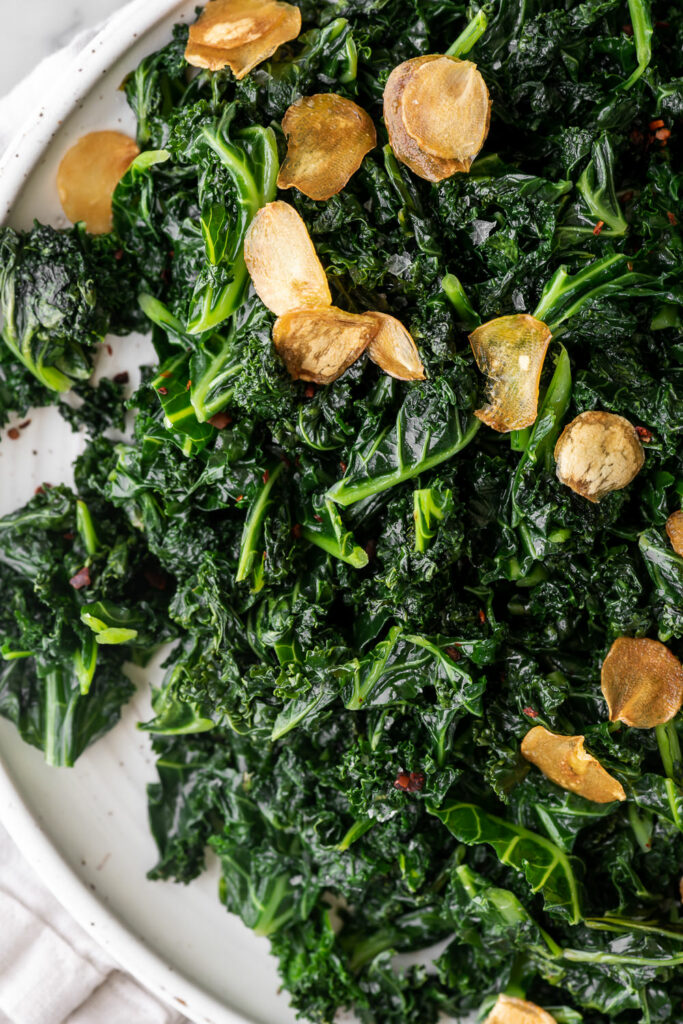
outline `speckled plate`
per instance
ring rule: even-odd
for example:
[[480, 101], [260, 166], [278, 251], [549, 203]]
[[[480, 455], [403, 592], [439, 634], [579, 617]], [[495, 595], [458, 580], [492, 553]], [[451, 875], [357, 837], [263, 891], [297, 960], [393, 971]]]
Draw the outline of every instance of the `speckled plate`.
[[[147, 881], [145, 875], [155, 861], [155, 847], [147, 826], [145, 784], [155, 776], [148, 737], [135, 729], [136, 722], [149, 717], [148, 693], [159, 667], [133, 671], [140, 688], [117, 727], [82, 756], [74, 769], [46, 768], [39, 752], [23, 744], [10, 724], [0, 720], [0, 819], [59, 900], [117, 961], [146, 986], [195, 1021], [205, 1024], [290, 1024], [295, 1020], [284, 995], [279, 995], [276, 968], [266, 940], [257, 938], [235, 917], [227, 914], [217, 900], [218, 865], [210, 863], [208, 872], [188, 887]], [[173, 22], [193, 17], [194, 1], [142, 0], [123, 9], [88, 46], [0, 160], [0, 215], [12, 226], [29, 227], [34, 217], [58, 226], [63, 224], [55, 183], [56, 168], [65, 149], [85, 131], [108, 128], [134, 132], [134, 120], [117, 86], [138, 61], [169, 38]], [[41, 482], [71, 482], [71, 464], [84, 443], [53, 410], [36, 410], [16, 441], [4, 436], [0, 448], [0, 515], [23, 504]], [[108, 375], [127, 369], [134, 383], [137, 366], [152, 355], [146, 339], [134, 338], [115, 341], [114, 355], [101, 351], [97, 371]]]

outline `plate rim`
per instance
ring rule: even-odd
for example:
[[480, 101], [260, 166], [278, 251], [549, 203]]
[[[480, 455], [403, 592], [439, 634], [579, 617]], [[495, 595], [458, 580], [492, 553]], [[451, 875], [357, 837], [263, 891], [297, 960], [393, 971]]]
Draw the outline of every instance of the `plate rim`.
[[[81, 880], [50, 839], [14, 781], [0, 750], [0, 821], [30, 865], [57, 900], [82, 928], [130, 975], [171, 1009], [201, 1024], [253, 1024], [253, 1020], [225, 1005], [169, 964], [130, 929]], [[22, 126], [13, 135], [0, 159], [0, 223], [4, 224], [33, 169], [61, 125], [93, 87], [100, 75], [158, 23], [185, 4], [187, 0], [134, 0], [109, 18], [84, 47], [74, 55], [61, 77], [61, 83], [40, 106], [34, 107]]]

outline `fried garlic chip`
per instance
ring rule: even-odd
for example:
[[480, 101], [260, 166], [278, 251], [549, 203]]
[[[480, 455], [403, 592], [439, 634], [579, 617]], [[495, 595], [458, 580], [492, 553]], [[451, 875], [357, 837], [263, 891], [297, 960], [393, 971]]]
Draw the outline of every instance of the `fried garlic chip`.
[[683, 557], [683, 510], [678, 510], [671, 514], [667, 520], [665, 527], [669, 540], [673, 549], [679, 556]]
[[489, 378], [488, 387], [489, 404], [475, 411], [475, 416], [498, 432], [507, 432], [531, 425], [536, 420], [540, 376], [551, 335], [549, 328], [542, 322], [527, 314], [515, 314], [494, 319], [475, 329], [468, 337], [479, 369]]
[[368, 348], [368, 357], [386, 373], [399, 380], [409, 381], [425, 379], [424, 368], [415, 343], [411, 335], [400, 321], [389, 315], [377, 312], [369, 312], [364, 315], [375, 319], [379, 327]]
[[323, 309], [306, 309], [287, 312], [276, 321], [273, 330], [273, 342], [277, 351], [283, 360], [292, 378], [325, 385], [331, 383], [344, 373], [365, 351], [377, 330], [377, 321], [368, 316], [349, 313], [331, 306]]
[[498, 998], [495, 1005], [483, 1024], [556, 1024], [556, 1019], [536, 1004], [514, 997], [501, 994]]
[[365, 155], [377, 145], [376, 131], [370, 116], [354, 102], [334, 93], [304, 96], [289, 107], [282, 121], [282, 126], [287, 139], [287, 153], [278, 175], [277, 186], [282, 189], [294, 187], [313, 200], [325, 200], [341, 191], [361, 165]]
[[384, 93], [384, 118], [391, 148], [397, 158], [419, 176], [428, 181], [437, 182], [450, 177], [458, 172], [469, 171], [469, 163], [454, 159], [446, 159], [434, 156], [422, 149], [406, 129], [403, 118], [403, 98], [404, 92], [413, 74], [426, 64], [441, 59], [441, 55], [427, 55], [408, 60], [394, 68], [387, 81]]
[[305, 223], [293, 206], [281, 201], [274, 201], [261, 208], [255, 216], [246, 234], [244, 245], [244, 258], [255, 289], [263, 303], [278, 316], [295, 309], [329, 307], [332, 301], [327, 278], [316, 252]]
[[241, 79], [256, 66], [271, 56], [280, 45], [297, 37], [301, 28], [301, 15], [298, 7], [278, 0], [210, 0], [197, 21], [190, 28], [185, 58], [191, 65], [215, 71], [229, 66], [236, 78]]
[[415, 69], [409, 78], [403, 91], [401, 105], [403, 124], [408, 134], [424, 152], [441, 159], [455, 159], [465, 164], [467, 171], [483, 145], [489, 130], [491, 104], [486, 83], [474, 63], [452, 57], [442, 56]]
[[567, 736], [555, 734], [537, 725], [527, 733], [521, 744], [522, 755], [541, 770], [544, 775], [557, 785], [596, 803], [607, 803], [617, 800], [626, 800], [626, 795], [621, 784], [602, 767], [598, 760], [584, 750], [584, 736]]
[[615, 414], [595, 410], [582, 413], [565, 427], [555, 447], [556, 472], [560, 481], [582, 496], [593, 502], [597, 502], [613, 491], [622, 489], [631, 483], [644, 464], [644, 451], [636, 430], [628, 420]]
[[670, 720], [677, 714], [683, 703], [683, 665], [667, 647], [658, 641], [646, 638], [619, 637], [613, 643], [602, 665], [601, 678], [602, 691], [608, 705], [610, 722], [620, 721], [629, 726], [639, 728], [653, 728]]
[[100, 131], [85, 134], [67, 152], [60, 163], [57, 174], [57, 185], [60, 201], [65, 214], [74, 223], [84, 221], [88, 232], [92, 234], [102, 234], [110, 232], [113, 226], [112, 195], [118, 183], [139, 153], [139, 148], [133, 139], [117, 131]]

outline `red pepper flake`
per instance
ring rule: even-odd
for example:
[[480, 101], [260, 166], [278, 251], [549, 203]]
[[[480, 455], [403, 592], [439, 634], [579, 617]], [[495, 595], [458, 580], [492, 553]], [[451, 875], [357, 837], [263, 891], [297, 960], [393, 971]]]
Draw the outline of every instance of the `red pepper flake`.
[[124, 253], [122, 249], [118, 249], [114, 252], [114, 256], [115, 260], [120, 261], [123, 257]]
[[630, 134], [629, 137], [631, 141], [634, 145], [639, 145], [643, 143], [644, 137], [641, 131], [637, 129], [633, 129]]
[[301, 538], [302, 531], [302, 527], [300, 523], [295, 523], [291, 531], [293, 536], [297, 539]]
[[192, 385], [192, 381], [190, 380], [188, 380], [186, 386], [186, 391], [190, 389]]
[[35, 488], [34, 494], [37, 495], [41, 495], [45, 493], [43, 486], [39, 486]]
[[321, 522], [323, 521], [321, 516], [317, 514], [314, 514], [314, 518], [317, 522]]
[[263, 474], [262, 479], [264, 484], [267, 484], [270, 475], [268, 470], [266, 470]]
[[209, 418], [208, 423], [215, 427], [216, 429], [221, 430], [225, 429], [232, 422], [232, 418], [227, 412], [220, 412]]
[[531, 707], [525, 707], [523, 710], [524, 715], [534, 719], [539, 716], [539, 712]]
[[164, 386], [162, 386], [158, 388], [158, 393], [162, 395], [166, 395], [168, 394], [168, 390], [169, 389]]
[[625, 191], [621, 196], [621, 201], [626, 203], [631, 201], [634, 196], [633, 190]]
[[487, 619], [486, 620], [486, 615], [483, 609], [479, 609], [478, 614], [479, 621], [482, 625], [486, 623]]
[[236, 500], [237, 502], [241, 502], [243, 500], [244, 496], [245, 495], [241, 494], [237, 496]]
[[73, 532], [67, 532], [62, 535], [64, 540], [70, 541], [74, 539], [74, 535], [75, 536]]
[[652, 132], [658, 129], [663, 128], [665, 124], [664, 120], [660, 119], [657, 119], [650, 122], [648, 127]]
[[595, 226], [593, 230], [594, 236], [598, 236], [601, 232], [604, 226], [604, 220], [599, 220]]
[[630, 261], [627, 261], [627, 269], [631, 272], [632, 272], [634, 268], [634, 264]]
[[633, 36], [633, 29], [632, 25], [628, 24], [622, 26], [622, 30], [628, 37]]
[[667, 141], [671, 135], [671, 131], [665, 128], [663, 129], [659, 129], [655, 134], [655, 138], [660, 141], [665, 146]]
[[422, 772], [407, 772], [403, 771], [398, 773], [394, 782], [394, 787], [400, 790], [408, 792], [418, 792], [422, 790], [426, 780], [426, 775]]
[[669, 221], [669, 222], [672, 226], [676, 226], [678, 223], [678, 221], [676, 217], [672, 212], [668, 211], [667, 212], [667, 217]]
[[113, 350], [111, 345], [107, 343], [105, 347], [106, 347], [109, 356], [113, 356]]
[[459, 650], [454, 646], [448, 646], [445, 650], [445, 652], [453, 661], [458, 662], [462, 656]]
[[124, 385], [129, 383], [129, 375], [127, 371], [123, 371], [118, 373], [113, 377], [113, 381], [118, 384]]
[[152, 568], [145, 570], [144, 575], [148, 583], [155, 589], [162, 591], [166, 590], [167, 582], [167, 577], [162, 571]]
[[347, 465], [344, 461], [340, 461], [339, 465], [343, 473], [345, 473], [347, 469]]
[[69, 581], [70, 585], [75, 589], [79, 590], [91, 584], [89, 568], [86, 566], [79, 570]]
[[314, 397], [316, 389], [314, 384], [310, 383], [306, 385], [304, 392], [305, 397], [310, 399]]
[[18, 425], [19, 430], [22, 430], [28, 427], [31, 423], [31, 419], [27, 419]]
[[13, 427], [8, 430], [8, 437], [13, 440], [19, 439], [20, 435], [19, 429]]
[[170, 371], [162, 371], [160, 374], [161, 378], [168, 379], [172, 377], [172, 375]]
[[636, 426], [635, 429], [638, 436], [642, 442], [647, 444], [651, 442], [653, 438], [651, 431], [647, 428], [642, 426]]

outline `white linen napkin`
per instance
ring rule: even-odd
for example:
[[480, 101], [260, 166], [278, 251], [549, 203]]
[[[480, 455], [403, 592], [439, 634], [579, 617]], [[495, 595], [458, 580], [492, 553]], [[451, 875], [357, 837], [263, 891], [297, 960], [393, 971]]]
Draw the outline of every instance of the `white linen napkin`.
[[[160, 1002], [117, 965], [70, 916], [43, 884], [19, 851], [4, 828], [0, 824], [0, 1024], [184, 1024], [186, 1018]], [[0, 102], [0, 153], [34, 108], [39, 107], [46, 93], [70, 66], [73, 59], [103, 26], [80, 33], [67, 47], [44, 60]]]

